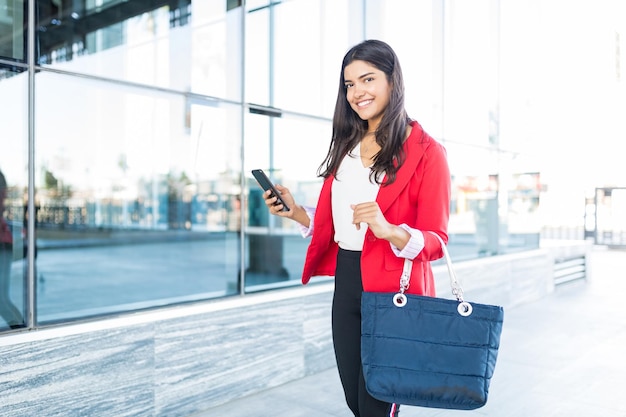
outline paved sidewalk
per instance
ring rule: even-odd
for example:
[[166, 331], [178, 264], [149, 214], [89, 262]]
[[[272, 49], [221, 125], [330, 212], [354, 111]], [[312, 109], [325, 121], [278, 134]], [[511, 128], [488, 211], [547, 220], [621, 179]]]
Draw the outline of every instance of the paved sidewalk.
[[[505, 311], [505, 316], [499, 356], [491, 386], [488, 404], [480, 409], [471, 411], [453, 411], [402, 406], [401, 417], [444, 417], [475, 416], [508, 417], [626, 417], [626, 404], [623, 400], [626, 368], [626, 252], [595, 247], [590, 257], [589, 280], [561, 285], [553, 294], [540, 300]], [[335, 367], [328, 370], [189, 417], [352, 417], [345, 403]]]

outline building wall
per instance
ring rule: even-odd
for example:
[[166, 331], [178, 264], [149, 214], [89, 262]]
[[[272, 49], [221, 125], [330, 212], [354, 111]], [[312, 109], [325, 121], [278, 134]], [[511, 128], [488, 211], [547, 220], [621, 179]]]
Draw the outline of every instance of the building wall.
[[[409, 1], [353, 0], [345, 2], [318, 0], [223, 2], [201, 1], [147, 1], [63, 2], [15, 0], [9, 3], [35, 13], [4, 13], [12, 23], [13, 38], [0, 38], [0, 168], [9, 182], [3, 215], [11, 225], [14, 257], [7, 296], [23, 317], [0, 317], [0, 332], [29, 332], [76, 321], [233, 296], [298, 285], [306, 245], [295, 222], [269, 215], [250, 171], [262, 167], [273, 180], [289, 188], [299, 204], [315, 206], [322, 182], [316, 173], [328, 150], [341, 61], [347, 49], [366, 38], [387, 41], [397, 52], [404, 74], [407, 113], [445, 146], [451, 171], [450, 250], [460, 260], [537, 249], [539, 240], [539, 195], [542, 185], [540, 168], [527, 159], [537, 151], [518, 153], [515, 146], [528, 140], [526, 135], [513, 139], [499, 133], [501, 129], [518, 132], [526, 113], [500, 126], [500, 103], [519, 102], [518, 96], [500, 95], [499, 88], [517, 62], [499, 67], [501, 53], [510, 50], [501, 26], [538, 15], [533, 10], [511, 13], [496, 0], [475, 0], [471, 2], [432, 0]], [[13, 39], [28, 39], [27, 27], [37, 27], [37, 41], [18, 46]]]

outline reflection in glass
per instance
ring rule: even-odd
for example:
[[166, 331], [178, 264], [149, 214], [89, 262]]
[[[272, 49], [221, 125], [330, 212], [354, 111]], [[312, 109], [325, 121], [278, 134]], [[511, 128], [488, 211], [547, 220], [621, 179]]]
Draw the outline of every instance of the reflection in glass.
[[0, 327], [18, 328], [24, 326], [24, 306], [25, 259], [27, 248], [25, 242], [25, 235], [24, 209], [21, 190], [17, 187], [11, 186], [3, 173], [0, 163], [0, 317], [4, 322], [0, 322]]
[[246, 292], [282, 286], [299, 284], [306, 250], [309, 240], [302, 238], [299, 227], [294, 221], [270, 215], [263, 201], [262, 190], [250, 174], [251, 169], [262, 168], [274, 182], [288, 187], [298, 204], [315, 207], [322, 182], [317, 176], [317, 169], [327, 151], [330, 135], [330, 122], [286, 115], [278, 118], [255, 114], [247, 114], [246, 119], [245, 156], [246, 166], [244, 170], [248, 186], [248, 205], [246, 237]]
[[[334, 109], [341, 58], [350, 45], [351, 34], [350, 30], [360, 12], [360, 7], [344, 2], [302, 1], [273, 2], [265, 7], [253, 8], [248, 5], [249, 11], [246, 15], [246, 34], [245, 101], [256, 104], [276, 107], [286, 111], [331, 118]], [[293, 33], [306, 33], [308, 36], [299, 37], [297, 42], [293, 41]]]
[[26, 276], [27, 278], [26, 259], [27, 249], [25, 210], [27, 187], [27, 155], [26, 151], [28, 142], [26, 113], [27, 77], [22, 71], [0, 70], [0, 101], [11, 104], [2, 106], [0, 113], [0, 274], [0, 329], [24, 327], [25, 320]]
[[[537, 247], [539, 235], [538, 210], [540, 170], [510, 150], [526, 142], [524, 130], [515, 125], [515, 137], [501, 133], [499, 81], [500, 37], [496, 3], [483, 0], [472, 3], [417, 2], [401, 9], [392, 1], [338, 2], [310, 0], [200, 1], [182, 0], [107, 0], [86, 2], [36, 1], [37, 31], [35, 93], [33, 167], [28, 163], [28, 78], [26, 72], [25, 0], [0, 1], [0, 99], [4, 105], [0, 114], [0, 167], [8, 182], [3, 212], [12, 236], [9, 297], [22, 314], [28, 274], [36, 278], [38, 324], [191, 301], [298, 284], [308, 240], [301, 237], [296, 223], [269, 215], [249, 170], [262, 167], [275, 181], [288, 186], [300, 204], [315, 206], [321, 181], [315, 174], [328, 146], [341, 58], [348, 47], [365, 37], [389, 40], [398, 51], [406, 75], [409, 113], [446, 145], [453, 177], [450, 251], [455, 259], [467, 259]], [[24, 266], [25, 208], [29, 171], [35, 180], [36, 270], [28, 272]], [[275, 115], [244, 113], [244, 108], [273, 106]], [[407, 23], [416, 29], [414, 40], [406, 38]], [[308, 34], [294, 43], [292, 33]]]
[[[25, 0], [11, 0], [9, 1], [0, 1], [0, 58], [14, 60], [20, 62], [24, 62], [26, 58], [26, 51], [25, 47], [26, 43], [26, 33], [24, 25], [25, 17]], [[0, 74], [0, 79], [3, 77]]]
[[[38, 316], [41, 323], [222, 296], [237, 292], [239, 265], [240, 168], [238, 163], [240, 151], [239, 108], [207, 101], [195, 101], [183, 96], [152, 93], [148, 90], [118, 89], [104, 83], [90, 82], [64, 76], [43, 73], [38, 75], [37, 118], [40, 145], [36, 157], [36, 219], [38, 250]], [[60, 111], [53, 103], [71, 90], [73, 99]]]
[[264, 8], [259, 10], [255, 10], [246, 15], [246, 37], [245, 60], [246, 64], [245, 69], [245, 101], [251, 103], [262, 105], [271, 105], [271, 92], [272, 84], [271, 79], [272, 75], [270, 67], [272, 60], [270, 42], [270, 12], [271, 8]]
[[38, 2], [38, 38], [39, 42], [37, 62], [41, 65], [102, 77], [237, 100], [241, 97], [241, 83], [238, 74], [241, 70], [241, 8], [227, 9], [227, 2], [199, 1], [194, 3], [192, 20], [191, 0], [164, 1], [133, 0], [78, 3], [64, 2], [59, 6], [54, 2]]
[[[539, 248], [540, 222], [538, 209], [541, 190], [540, 174], [536, 172], [526, 172], [516, 167], [511, 154], [485, 148], [447, 143], [450, 164], [456, 168], [453, 173], [452, 186], [451, 214], [449, 223], [450, 251], [456, 259], [472, 259], [478, 257], [489, 256]], [[481, 161], [482, 165], [478, 167], [475, 161]]]

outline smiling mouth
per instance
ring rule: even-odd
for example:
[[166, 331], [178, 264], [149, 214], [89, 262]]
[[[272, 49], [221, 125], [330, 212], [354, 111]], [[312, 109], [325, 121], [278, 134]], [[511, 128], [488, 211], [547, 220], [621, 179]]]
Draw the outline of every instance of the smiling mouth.
[[367, 100], [359, 102], [357, 104], [358, 107], [363, 107], [368, 105], [374, 101], [370, 99], [371, 100]]

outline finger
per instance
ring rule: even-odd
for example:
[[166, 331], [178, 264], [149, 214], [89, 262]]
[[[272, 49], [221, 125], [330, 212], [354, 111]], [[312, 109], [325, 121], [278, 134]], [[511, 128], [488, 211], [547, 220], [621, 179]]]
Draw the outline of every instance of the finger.
[[277, 200], [277, 198], [275, 197], [270, 197], [268, 196], [264, 201], [266, 205], [270, 208], [272, 208], [275, 204]]
[[351, 204], [350, 207], [353, 211], [353, 218], [352, 223], [355, 225], [356, 229], [356, 230], [360, 230], [360, 221], [357, 220], [357, 216], [356, 207], [357, 207], [355, 204]]
[[365, 207], [360, 210], [359, 215], [360, 219], [368, 223], [376, 221], [376, 219], [378, 219], [380, 212], [377, 205], [366, 207]]

